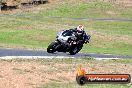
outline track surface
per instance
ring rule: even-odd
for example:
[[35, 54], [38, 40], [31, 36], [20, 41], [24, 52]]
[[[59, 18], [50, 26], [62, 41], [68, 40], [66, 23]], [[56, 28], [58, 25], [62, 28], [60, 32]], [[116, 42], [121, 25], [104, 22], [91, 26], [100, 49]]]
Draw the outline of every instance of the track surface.
[[29, 16], [22, 14], [24, 13], [21, 13], [17, 14], [11, 14], [13, 15], [9, 14], [0, 14], [0, 16], [7, 16], [14, 17], [25, 18], [37, 20], [46, 19], [59, 19], [72, 20], [90, 20], [103, 21], [121, 21], [132, 22], [132, 19], [130, 18], [79, 18], [65, 17], [58, 17], [52, 16], [48, 17], [42, 16]]
[[79, 53], [75, 55], [70, 55], [67, 53], [57, 52], [52, 54], [45, 52], [47, 51], [39, 50], [29, 50], [15, 49], [10, 49], [0, 48], [0, 57], [11, 56], [61, 56], [68, 57], [83, 58], [87, 57], [100, 58], [132, 58], [132, 56], [123, 56], [117, 55], [103, 54], [88, 53]]

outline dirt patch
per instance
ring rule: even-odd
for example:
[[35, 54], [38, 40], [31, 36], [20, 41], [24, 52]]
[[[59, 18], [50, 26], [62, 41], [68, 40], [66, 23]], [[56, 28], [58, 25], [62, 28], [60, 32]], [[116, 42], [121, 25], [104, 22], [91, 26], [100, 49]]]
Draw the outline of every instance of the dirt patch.
[[101, 1], [114, 3], [125, 7], [132, 7], [132, 0], [103, 0]]
[[[70, 82], [67, 80], [72, 79], [73, 74], [71, 75], [72, 74], [67, 74], [67, 72], [65, 71], [61, 71], [58, 66], [49, 64], [50, 65], [43, 65], [39, 63], [31, 62], [18, 62], [20, 63], [16, 62], [1, 62], [0, 65], [0, 79], [1, 85], [0, 83], [0, 88], [29, 88], [36, 87], [43, 84], [51, 82]], [[65, 64], [62, 65], [65, 66]]]
[[[68, 3], [66, 4], [72, 3], [72, 4], [76, 3], [85, 2], [89, 2], [89, 0], [69, 0], [71, 1], [66, 0], [62, 1], [64, 0], [48, 0], [48, 2], [44, 4], [36, 5], [31, 5], [19, 6], [19, 9], [14, 10], [10, 11], [2, 11], [2, 13], [7, 14], [15, 14], [20, 13], [18, 14], [23, 14], [23, 12], [27, 12], [40, 13], [38, 12], [43, 11], [55, 8], [59, 5], [62, 5]], [[28, 1], [26, 0], [27, 1], [23, 0], [22, 0], [24, 3]]]
[[111, 11], [106, 11], [107, 14], [112, 15], [116, 15], [118, 13]]
[[[1, 61], [0, 64], [0, 88], [35, 88], [40, 86], [51, 82], [60, 83], [70, 83], [75, 81], [76, 71], [76, 67], [77, 69], [78, 64], [74, 64], [58, 63], [48, 63], [46, 62], [42, 64], [43, 63], [32, 61], [26, 62], [8, 61]], [[123, 73], [130, 73], [132, 76], [132, 64], [123, 64], [117, 63], [119, 64], [109, 63], [105, 64], [105, 63], [103, 60], [102, 62], [97, 64], [98, 63], [93, 63], [87, 62], [89, 63], [84, 63], [82, 62], [84, 70], [85, 68], [87, 72], [91, 74], [97, 74], [103, 73], [101, 74], [116, 73], [114, 74]]]
[[116, 5], [117, 4], [120, 4], [126, 7], [132, 7], [132, 0], [115, 0]]
[[[35, 5], [19, 6], [21, 5], [18, 6], [19, 9], [12, 10], [10, 11], [11, 10], [7, 11], [3, 11], [1, 12], [0, 10], [0, 13], [9, 14], [19, 14], [17, 13], [22, 14], [26, 12], [33, 12], [35, 14], [39, 13], [41, 11], [45, 11], [50, 9], [55, 8], [59, 5], [62, 5], [67, 3], [68, 5], [70, 3], [74, 5], [74, 3], [78, 3], [79, 5], [80, 2], [83, 3], [81, 2], [85, 3], [94, 2], [91, 0], [69, 0], [71, 1], [65, 0], [66, 1], [60, 0], [47, 0], [49, 1], [45, 4]], [[122, 8], [122, 6], [126, 8], [129, 7], [131, 8], [132, 6], [132, 0], [98, 0], [100, 1], [113, 3], [121, 6]], [[108, 11], [105, 13], [112, 15], [116, 15], [119, 13], [111, 12], [113, 11]]]
[[[7, 11], [4, 11], [0, 12], [0, 13], [9, 14], [16, 14], [17, 13], [22, 14], [24, 12], [30, 12], [28, 11], [35, 13], [37, 13], [42, 10], [47, 10], [51, 8], [53, 8], [59, 5], [59, 4], [63, 4], [65, 2], [61, 0], [47, 0], [49, 1], [45, 4], [35, 5], [31, 5], [19, 6], [19, 9], [13, 10], [9, 11], [11, 10]], [[24, 2], [26, 2], [25, 0]]]

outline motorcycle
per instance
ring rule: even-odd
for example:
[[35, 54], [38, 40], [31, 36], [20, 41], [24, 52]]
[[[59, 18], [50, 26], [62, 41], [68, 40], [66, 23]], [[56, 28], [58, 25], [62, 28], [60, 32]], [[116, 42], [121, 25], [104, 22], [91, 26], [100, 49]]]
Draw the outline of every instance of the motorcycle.
[[49, 53], [53, 53], [57, 51], [60, 52], [66, 52], [64, 53], [68, 52], [71, 54], [69, 55], [74, 55], [79, 52], [82, 48], [84, 43], [80, 44], [79, 42], [78, 44], [77, 38], [73, 32], [68, 30], [64, 30], [66, 31], [62, 31], [56, 36], [56, 40], [49, 45], [47, 49], [48, 54]]

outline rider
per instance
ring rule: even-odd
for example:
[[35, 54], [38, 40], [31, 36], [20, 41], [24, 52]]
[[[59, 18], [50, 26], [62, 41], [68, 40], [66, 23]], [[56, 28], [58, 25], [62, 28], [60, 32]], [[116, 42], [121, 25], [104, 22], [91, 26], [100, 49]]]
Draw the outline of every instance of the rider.
[[82, 25], [77, 26], [76, 28], [70, 29], [69, 30], [73, 32], [77, 38], [78, 43], [81, 44], [85, 43], [89, 43], [90, 38], [91, 36], [86, 34], [86, 32], [84, 30], [84, 26]]

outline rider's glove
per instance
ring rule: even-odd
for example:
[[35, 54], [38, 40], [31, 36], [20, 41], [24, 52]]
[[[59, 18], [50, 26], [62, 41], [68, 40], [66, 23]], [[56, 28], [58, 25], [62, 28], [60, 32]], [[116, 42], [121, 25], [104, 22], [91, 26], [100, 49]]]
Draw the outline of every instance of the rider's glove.
[[85, 43], [89, 43], [89, 41], [87, 40], [85, 40]]

